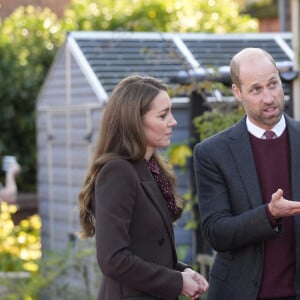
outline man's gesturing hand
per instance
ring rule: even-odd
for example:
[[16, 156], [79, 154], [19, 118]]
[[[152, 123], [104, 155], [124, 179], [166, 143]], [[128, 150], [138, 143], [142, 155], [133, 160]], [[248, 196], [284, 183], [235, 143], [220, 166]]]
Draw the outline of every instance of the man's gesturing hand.
[[268, 204], [268, 207], [271, 214], [276, 219], [284, 217], [292, 216], [300, 214], [300, 202], [296, 201], [292, 201], [288, 200], [283, 197], [283, 191], [282, 189], [278, 189], [275, 193], [272, 194], [271, 200]]

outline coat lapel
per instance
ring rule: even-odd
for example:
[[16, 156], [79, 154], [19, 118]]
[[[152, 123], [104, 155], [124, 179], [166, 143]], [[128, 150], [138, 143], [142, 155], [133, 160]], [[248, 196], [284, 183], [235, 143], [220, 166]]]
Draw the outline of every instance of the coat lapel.
[[262, 198], [260, 189], [260, 185], [258, 180], [255, 163], [254, 161], [250, 139], [246, 125], [246, 119], [245, 117], [233, 127], [230, 133], [230, 138], [231, 140], [229, 144], [230, 149], [238, 170], [241, 177], [249, 200], [252, 207], [258, 206], [262, 204]]
[[300, 178], [300, 127], [300, 123], [287, 116], [285, 116], [287, 125], [290, 145], [290, 151], [291, 155], [290, 159], [291, 169], [291, 176], [292, 196], [292, 200], [296, 201], [300, 201], [300, 182], [299, 184]]
[[[300, 157], [299, 153], [300, 151], [300, 127], [299, 122], [294, 120], [286, 115], [285, 117], [287, 125], [288, 132], [290, 145], [290, 151], [291, 155], [290, 159], [291, 169], [291, 177], [292, 195], [291, 200], [296, 201], [300, 201]], [[294, 223], [295, 237], [297, 248], [300, 244], [300, 215], [294, 216]]]
[[[246, 126], [246, 118], [244, 117], [241, 121], [234, 126], [230, 134], [231, 141], [230, 144], [230, 148], [237, 165], [237, 167], [244, 183], [247, 194], [253, 207], [260, 205], [262, 201], [259, 182], [257, 176], [250, 139]], [[289, 136], [291, 157], [291, 169], [292, 191], [292, 199], [296, 201], [300, 201], [300, 186], [299, 182], [300, 178], [300, 127], [299, 123], [285, 114], [285, 117]]]
[[148, 169], [144, 161], [137, 161], [133, 163], [141, 179], [141, 183], [150, 200], [156, 208], [162, 217], [164, 223], [167, 229], [168, 234], [173, 245], [175, 246], [174, 234], [172, 224], [171, 217], [167, 205], [167, 203], [151, 173]]

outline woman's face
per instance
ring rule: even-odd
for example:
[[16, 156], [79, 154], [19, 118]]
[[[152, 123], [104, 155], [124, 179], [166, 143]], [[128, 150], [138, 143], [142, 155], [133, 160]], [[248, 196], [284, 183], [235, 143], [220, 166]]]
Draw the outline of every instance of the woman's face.
[[166, 147], [170, 145], [170, 141], [172, 134], [172, 129], [177, 123], [173, 116], [171, 112], [171, 101], [167, 91], [161, 90], [152, 102], [150, 110], [143, 116], [143, 124], [146, 141], [146, 152], [145, 159], [149, 160], [156, 148]]

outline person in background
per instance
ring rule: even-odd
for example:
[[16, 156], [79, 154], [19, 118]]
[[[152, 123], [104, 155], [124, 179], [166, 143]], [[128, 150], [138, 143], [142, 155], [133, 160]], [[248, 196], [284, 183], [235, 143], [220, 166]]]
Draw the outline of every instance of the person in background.
[[167, 147], [170, 143], [173, 128], [177, 123], [171, 112], [171, 102], [165, 84], [158, 79], [136, 75], [132, 75], [125, 78], [114, 88], [103, 114], [94, 157], [79, 195], [79, 208], [82, 238], [87, 238], [95, 235], [97, 258], [102, 274], [97, 300], [142, 299], [166, 299], [171, 300], [178, 299], [179, 294], [196, 299], [207, 290], [208, 284], [205, 278], [184, 263], [177, 260], [172, 222], [176, 221], [181, 215], [183, 207], [183, 200], [176, 192], [174, 174], [158, 153], [158, 148]]
[[5, 185], [0, 187], [0, 202], [3, 201], [12, 204], [16, 203], [18, 190], [15, 177], [20, 173], [21, 169], [20, 165], [14, 160], [7, 165], [7, 169], [5, 169]]
[[236, 124], [213, 136], [197, 144], [194, 149], [194, 166], [201, 219], [204, 234], [211, 246], [217, 253], [210, 274], [208, 300], [235, 300], [278, 299], [291, 300], [300, 299], [300, 216], [300, 123], [284, 113], [284, 93], [279, 73], [274, 60], [270, 54], [259, 48], [247, 48], [242, 50], [233, 57], [230, 66], [233, 92], [236, 98], [243, 106], [246, 115]]

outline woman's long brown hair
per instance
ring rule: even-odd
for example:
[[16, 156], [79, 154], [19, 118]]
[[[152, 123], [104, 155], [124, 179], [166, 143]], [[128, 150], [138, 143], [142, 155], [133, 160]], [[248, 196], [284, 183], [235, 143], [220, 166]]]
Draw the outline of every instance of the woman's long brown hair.
[[[79, 236], [82, 238], [92, 237], [95, 233], [95, 218], [94, 209], [92, 201], [93, 197], [95, 180], [96, 176], [106, 162], [113, 159], [120, 158], [124, 158], [130, 160], [139, 160], [143, 159], [146, 152], [146, 146], [142, 120], [142, 117], [150, 110], [152, 101], [158, 94], [162, 90], [166, 91], [167, 87], [163, 82], [155, 78], [136, 75], [132, 75], [123, 79], [114, 89], [104, 110], [102, 118], [94, 156], [90, 165], [83, 185], [79, 195], [79, 214], [81, 229]], [[156, 151], [154, 156], [162, 171], [170, 183], [172, 189], [178, 206], [182, 208], [183, 204], [182, 198], [175, 192], [175, 177], [172, 171]]]

